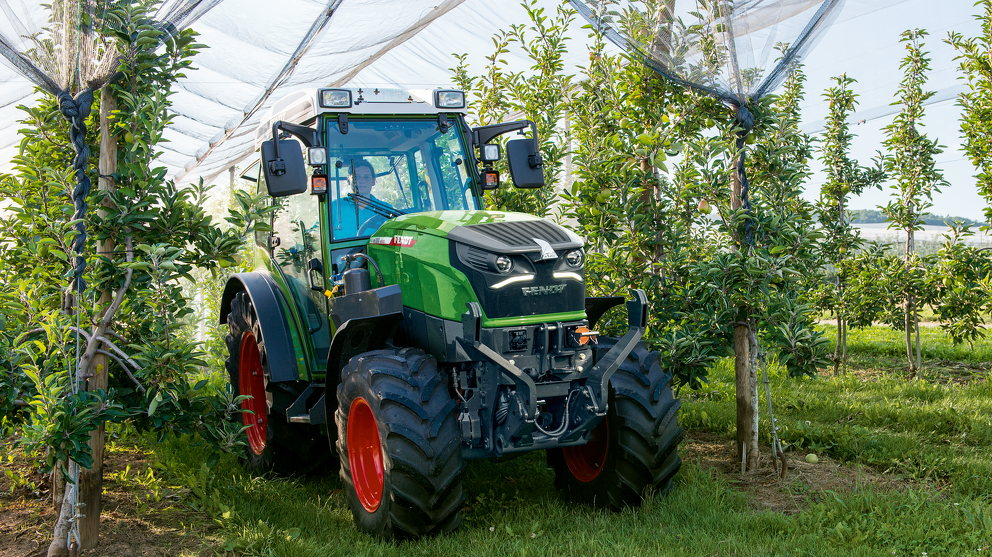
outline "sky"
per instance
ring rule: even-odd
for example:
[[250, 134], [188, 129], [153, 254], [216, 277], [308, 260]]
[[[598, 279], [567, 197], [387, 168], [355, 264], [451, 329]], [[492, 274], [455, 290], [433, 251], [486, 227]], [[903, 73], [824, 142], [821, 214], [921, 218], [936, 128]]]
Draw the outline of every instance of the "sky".
[[[895, 97], [902, 75], [898, 65], [906, 54], [905, 45], [897, 41], [902, 30], [922, 27], [929, 32], [924, 48], [930, 52], [931, 64], [926, 90], [937, 91], [932, 104], [926, 107], [923, 132], [947, 148], [935, 161], [951, 186], [934, 195], [932, 213], [982, 220], [986, 203], [976, 191], [973, 166], [961, 149], [957, 94], [965, 89], [955, 62], [956, 51], [944, 41], [952, 30], [967, 36], [977, 36], [981, 31], [979, 22], [973, 17], [977, 10], [970, 0], [935, 1], [931, 0], [889, 0], [849, 1], [845, 10], [806, 60], [807, 94], [803, 108], [804, 132], [819, 133], [828, 110], [821, 93], [832, 84], [830, 78], [844, 72], [858, 81], [852, 88], [860, 97], [860, 105], [853, 117], [851, 131], [857, 135], [852, 145], [852, 153], [864, 164], [870, 164], [885, 139], [883, 128], [892, 123]], [[886, 187], [882, 191], [872, 190], [851, 201], [851, 208], [869, 209], [888, 202], [893, 191]], [[817, 195], [824, 176], [818, 172], [806, 192], [811, 198]]]
[[[951, 30], [974, 37], [981, 32], [972, 0], [847, 0], [844, 10], [804, 61], [807, 83], [802, 129], [815, 135], [821, 132], [828, 109], [822, 92], [832, 84], [831, 78], [845, 72], [858, 81], [851, 88], [860, 95], [860, 105], [851, 120], [855, 138], [851, 155], [868, 166], [884, 140], [883, 128], [892, 121], [893, 103], [902, 75], [898, 66], [906, 51], [898, 36], [906, 29], [925, 28], [930, 34], [925, 44], [932, 60], [926, 88], [939, 92], [926, 110], [924, 132], [947, 148], [936, 160], [951, 186], [934, 195], [932, 213], [982, 220], [985, 203], [975, 189], [974, 169], [960, 149], [957, 96], [963, 89], [953, 48], [943, 42]], [[466, 0], [463, 4], [359, 74], [351, 83], [372, 85], [431, 86], [450, 82], [455, 52], [469, 54], [470, 69], [477, 74], [484, 72], [485, 57], [492, 50], [491, 34], [508, 23], [527, 23], [526, 12], [514, 1]], [[584, 21], [578, 20], [570, 32], [569, 54], [566, 60], [571, 72], [588, 63]], [[873, 190], [851, 201], [852, 209], [873, 209], [888, 202], [892, 190]], [[815, 162], [813, 176], [806, 192], [807, 199], [816, 199], [823, 176]], [[511, 69], [525, 70], [528, 62], [513, 51], [504, 57]], [[550, 16], [559, 2], [554, 0], [537, 0]]]

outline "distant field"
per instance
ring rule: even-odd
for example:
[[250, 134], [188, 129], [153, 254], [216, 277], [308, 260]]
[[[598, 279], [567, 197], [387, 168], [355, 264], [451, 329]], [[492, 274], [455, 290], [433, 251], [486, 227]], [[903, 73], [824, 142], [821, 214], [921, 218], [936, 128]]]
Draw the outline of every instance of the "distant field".
[[[888, 229], [888, 223], [872, 223], [870, 224], [853, 224], [853, 228], [858, 230], [863, 238], [882, 242], [905, 242], [905, 233], [897, 230]], [[916, 231], [914, 236], [917, 241], [943, 243], [945, 234], [950, 233], [950, 228], [946, 226], [936, 226], [926, 225], [922, 231]], [[975, 234], [965, 240], [967, 244], [981, 246], [992, 246], [992, 237], [988, 233], [979, 231], [977, 227], [971, 227]]]

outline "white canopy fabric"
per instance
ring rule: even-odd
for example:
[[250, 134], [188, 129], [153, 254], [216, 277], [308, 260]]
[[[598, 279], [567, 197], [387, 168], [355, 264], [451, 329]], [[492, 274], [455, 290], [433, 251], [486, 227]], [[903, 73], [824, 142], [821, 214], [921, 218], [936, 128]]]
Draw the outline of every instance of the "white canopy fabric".
[[[193, 59], [197, 70], [188, 73], [173, 98], [176, 116], [166, 135], [161, 163], [169, 169], [169, 176], [187, 182], [202, 177], [208, 182], [252, 153], [251, 139], [258, 119], [275, 100], [302, 88], [334, 85], [425, 88], [450, 85], [455, 53], [469, 53], [470, 70], [479, 75], [485, 72], [485, 56], [492, 52], [492, 34], [513, 24], [527, 24], [526, 11], [514, 0], [285, 0], [277, 3], [260, 0], [215, 0], [198, 4], [205, 13], [191, 13], [192, 27], [200, 33], [200, 42], [210, 46]], [[938, 198], [934, 211], [980, 218], [982, 202], [974, 191], [973, 169], [960, 152], [955, 97], [964, 87], [957, 74], [954, 50], [942, 42], [951, 29], [973, 37], [981, 32], [972, 0], [847, 0], [843, 10], [806, 59], [807, 93], [803, 116], [806, 131], [820, 132], [827, 109], [821, 95], [831, 77], [845, 71], [859, 81], [853, 87], [862, 100], [853, 122], [866, 121], [855, 128], [855, 152], [865, 164], [879, 147], [880, 129], [898, 107], [890, 107], [901, 76], [898, 66], [904, 51], [898, 33], [919, 26], [931, 31], [926, 45], [933, 59], [928, 88], [940, 92], [931, 102], [925, 130], [950, 148], [938, 161], [954, 184], [953, 191]], [[35, 102], [32, 83], [5, 64], [0, 64], [0, 171], [8, 171], [19, 140], [16, 105]], [[9, 37], [19, 35], [14, 22], [26, 20], [40, 30], [47, 14], [40, 0], [0, 1], [0, 32]], [[572, 28], [566, 71], [577, 74], [588, 63], [586, 22], [577, 16]], [[526, 71], [531, 64], [517, 51], [502, 56], [511, 71]], [[561, 3], [557, 0], [537, 0], [549, 17]]]
[[[214, 3], [192, 26], [200, 34], [199, 42], [210, 46], [195, 57], [195, 68], [180, 82], [172, 99], [175, 118], [163, 136], [161, 163], [169, 169], [169, 176], [180, 181], [191, 181], [201, 176], [208, 181], [251, 153], [254, 128], [260, 116], [272, 103], [290, 92], [306, 87], [343, 85], [385, 53], [409, 39], [464, 0], [282, 0], [277, 3], [261, 0], [227, 0]], [[17, 73], [6, 61], [0, 71], [0, 170], [8, 170], [18, 142], [16, 120], [21, 117], [16, 105], [35, 101], [32, 83]], [[0, 32], [16, 42], [43, 28], [48, 14], [40, 4], [16, 5], [1, 2], [4, 17], [0, 21]]]

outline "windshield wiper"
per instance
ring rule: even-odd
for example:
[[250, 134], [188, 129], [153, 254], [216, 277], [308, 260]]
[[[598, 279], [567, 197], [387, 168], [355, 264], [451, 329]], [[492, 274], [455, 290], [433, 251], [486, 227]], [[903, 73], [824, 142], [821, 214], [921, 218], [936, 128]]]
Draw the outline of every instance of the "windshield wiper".
[[367, 207], [379, 215], [389, 218], [393, 218], [407, 213], [407, 211], [395, 208], [383, 202], [355, 193], [349, 193], [348, 197], [352, 199], [357, 204], [361, 203], [363, 207]]

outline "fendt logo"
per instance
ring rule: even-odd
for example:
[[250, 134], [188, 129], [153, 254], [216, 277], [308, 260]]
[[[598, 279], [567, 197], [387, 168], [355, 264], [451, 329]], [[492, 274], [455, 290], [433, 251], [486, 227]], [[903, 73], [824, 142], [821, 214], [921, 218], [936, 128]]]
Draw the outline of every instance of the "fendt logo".
[[522, 290], [524, 296], [533, 296], [557, 294], [562, 293], [565, 288], [565, 283], [560, 285], [528, 287], [523, 287]]

